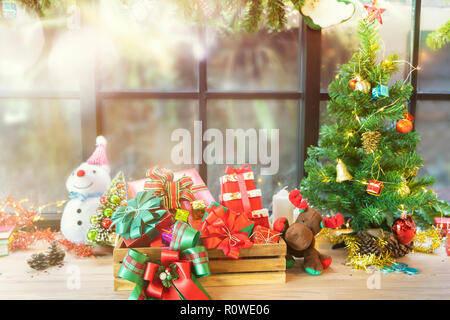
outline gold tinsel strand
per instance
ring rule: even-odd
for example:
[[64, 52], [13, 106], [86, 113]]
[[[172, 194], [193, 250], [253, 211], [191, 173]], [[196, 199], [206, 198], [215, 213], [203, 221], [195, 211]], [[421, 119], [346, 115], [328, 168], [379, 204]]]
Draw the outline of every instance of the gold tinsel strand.
[[[361, 255], [359, 252], [359, 243], [356, 236], [345, 234], [341, 234], [337, 235], [332, 233], [330, 229], [322, 229], [319, 235], [324, 238], [329, 240], [333, 244], [344, 242], [348, 251], [348, 255], [346, 259], [346, 264], [351, 266], [356, 269], [363, 269], [367, 271], [369, 266], [376, 266], [380, 268], [391, 265], [396, 262], [396, 259], [390, 256], [389, 252], [385, 252], [379, 256], [373, 254]], [[388, 243], [382, 238], [378, 238], [375, 240], [382, 249]], [[385, 236], [383, 232], [383, 237]]]
[[381, 136], [380, 132], [376, 131], [368, 131], [364, 133], [363, 133], [361, 138], [364, 149], [366, 154], [371, 154], [375, 153], [378, 147], [379, 141], [380, 143]]
[[441, 244], [442, 240], [440, 236], [440, 233], [438, 229], [434, 227], [432, 227], [425, 231], [421, 231], [417, 232], [413, 240], [414, 244], [414, 252], [430, 253], [439, 248]]

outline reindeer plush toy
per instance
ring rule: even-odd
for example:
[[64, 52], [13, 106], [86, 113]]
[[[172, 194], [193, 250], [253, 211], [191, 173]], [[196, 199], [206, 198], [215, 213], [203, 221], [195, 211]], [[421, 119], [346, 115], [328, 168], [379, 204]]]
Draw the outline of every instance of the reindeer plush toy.
[[321, 214], [313, 208], [309, 207], [305, 199], [303, 199], [299, 190], [294, 190], [289, 193], [289, 198], [292, 204], [300, 210], [300, 214], [294, 223], [290, 226], [286, 218], [279, 218], [274, 223], [274, 230], [280, 232], [288, 247], [288, 260], [294, 257], [304, 257], [304, 267], [306, 272], [312, 275], [320, 275], [324, 269], [328, 268], [332, 261], [330, 256], [320, 253], [315, 247], [315, 235], [323, 228], [336, 228], [342, 225], [344, 221], [343, 215], [339, 213], [330, 218], [322, 218]]

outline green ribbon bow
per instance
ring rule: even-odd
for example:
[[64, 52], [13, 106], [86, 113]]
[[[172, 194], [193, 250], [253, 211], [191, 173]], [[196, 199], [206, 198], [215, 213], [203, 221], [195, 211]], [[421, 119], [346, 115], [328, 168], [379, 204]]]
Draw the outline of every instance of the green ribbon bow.
[[116, 227], [116, 232], [127, 239], [136, 239], [145, 234], [151, 239], [156, 238], [160, 233], [156, 228], [156, 226], [167, 211], [167, 210], [161, 208], [161, 204], [162, 198], [157, 197], [151, 191], [142, 191], [137, 193], [136, 197], [128, 201], [126, 206], [119, 207], [112, 215], [111, 219]]

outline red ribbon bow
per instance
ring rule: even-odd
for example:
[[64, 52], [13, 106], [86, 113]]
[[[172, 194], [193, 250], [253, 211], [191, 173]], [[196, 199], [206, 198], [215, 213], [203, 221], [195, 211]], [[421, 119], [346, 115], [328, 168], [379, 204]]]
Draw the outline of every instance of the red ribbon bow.
[[248, 172], [252, 171], [251, 170], [251, 165], [249, 164], [244, 164], [239, 167], [240, 168], [235, 168], [228, 166], [226, 166], [225, 171], [226, 174], [240, 174]]
[[144, 189], [147, 190], [154, 190], [155, 195], [163, 197], [165, 205], [167, 209], [176, 209], [181, 207], [180, 200], [192, 201], [196, 200], [192, 190], [193, 182], [190, 177], [184, 176], [176, 181], [174, 181], [174, 175], [172, 171], [167, 169], [161, 169], [156, 166], [147, 170], [147, 176], [149, 180], [145, 182]]
[[234, 259], [239, 259], [239, 249], [244, 248], [252, 247], [253, 243], [249, 238], [247, 232], [240, 231], [252, 224], [244, 215], [238, 214], [232, 210], [228, 209], [226, 212], [223, 206], [218, 206], [207, 209], [208, 214], [203, 223], [201, 231], [202, 235], [203, 243], [207, 248], [215, 248], [223, 250], [224, 254]]
[[178, 275], [178, 279], [174, 280], [169, 287], [166, 287], [162, 284], [161, 275], [156, 272], [161, 265], [156, 263], [148, 262], [143, 279], [149, 281], [149, 283], [146, 289], [146, 296], [166, 300], [180, 300], [183, 298], [189, 300], [211, 300], [191, 279], [191, 261], [181, 261], [179, 258], [179, 251], [161, 250], [161, 264], [167, 268], [171, 264], [176, 265], [176, 271]]

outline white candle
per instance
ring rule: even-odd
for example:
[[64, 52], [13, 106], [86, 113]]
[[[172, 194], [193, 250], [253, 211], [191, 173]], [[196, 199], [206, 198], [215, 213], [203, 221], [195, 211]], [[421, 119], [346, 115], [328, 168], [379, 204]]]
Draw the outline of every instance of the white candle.
[[289, 193], [286, 189], [286, 187], [273, 196], [273, 212], [272, 210], [273, 220], [271, 221], [276, 221], [276, 219], [283, 217], [287, 218], [288, 222], [289, 220], [289, 224], [293, 224], [293, 211], [295, 208], [291, 202], [289, 200]]

